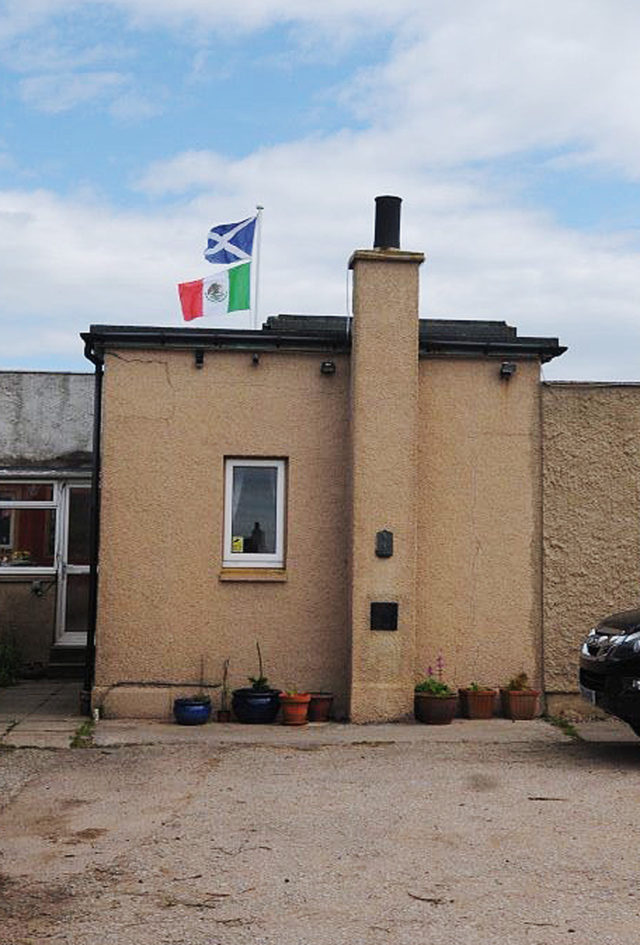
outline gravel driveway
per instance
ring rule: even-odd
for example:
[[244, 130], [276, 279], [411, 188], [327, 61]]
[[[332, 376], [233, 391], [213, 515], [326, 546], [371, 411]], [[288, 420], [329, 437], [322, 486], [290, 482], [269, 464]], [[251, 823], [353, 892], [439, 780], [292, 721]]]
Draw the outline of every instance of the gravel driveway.
[[0, 752], [4, 808], [0, 817], [0, 944], [63, 942], [75, 945], [369, 945], [457, 945], [468, 940], [479, 943], [637, 945], [640, 921], [636, 842], [640, 783], [640, 741], [583, 742], [570, 739], [542, 722], [514, 724], [509, 738], [475, 740], [472, 724], [451, 727], [452, 735], [407, 737], [407, 727], [385, 726], [386, 738], [374, 738], [367, 728], [349, 727], [352, 734], [337, 745], [301, 740], [287, 744], [179, 744], [52, 751], [17, 750]]

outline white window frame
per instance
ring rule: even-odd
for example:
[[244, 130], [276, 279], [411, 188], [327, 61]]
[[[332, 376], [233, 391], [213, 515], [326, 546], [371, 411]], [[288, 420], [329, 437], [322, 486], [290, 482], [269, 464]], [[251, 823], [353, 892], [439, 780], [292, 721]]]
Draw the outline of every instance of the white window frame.
[[[23, 576], [56, 574], [60, 553], [60, 496], [61, 488], [60, 483], [50, 479], [28, 479], [17, 478], [13, 479], [1, 479], [0, 484], [0, 489], [16, 485], [46, 485], [52, 487], [52, 500], [0, 500], [0, 507], [4, 510], [23, 510], [50, 509], [55, 511], [54, 556], [54, 562], [51, 566], [27, 565], [20, 566], [19, 570], [11, 565], [0, 566], [0, 576], [18, 573]], [[13, 540], [13, 520], [11, 527]]]
[[[286, 471], [286, 459], [259, 459], [235, 457], [225, 459], [224, 541], [223, 554], [223, 568], [284, 568], [284, 553], [285, 505], [286, 489], [285, 485]], [[274, 553], [255, 553], [233, 552], [232, 548], [233, 488], [234, 469], [240, 466], [268, 467], [277, 469], [276, 486], [276, 545]]]

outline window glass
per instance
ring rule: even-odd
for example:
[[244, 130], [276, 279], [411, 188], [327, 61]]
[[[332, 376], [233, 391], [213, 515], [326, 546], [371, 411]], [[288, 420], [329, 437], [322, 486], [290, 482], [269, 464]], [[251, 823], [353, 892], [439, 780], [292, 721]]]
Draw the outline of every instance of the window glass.
[[89, 537], [90, 521], [91, 491], [86, 488], [72, 488], [69, 491], [68, 553], [67, 558], [69, 564], [80, 565], [88, 564], [90, 559], [90, 546]]
[[276, 554], [277, 496], [277, 478], [278, 472], [277, 467], [234, 465], [233, 472], [232, 517], [232, 553], [253, 554]]
[[55, 509], [6, 509], [0, 511], [0, 566], [9, 567], [31, 566], [50, 567], [54, 564], [55, 523], [56, 517]]
[[53, 500], [53, 487], [52, 483], [41, 483], [19, 482], [14, 483], [5, 482], [0, 483], [0, 502], [7, 501], [36, 501], [40, 502]]
[[246, 459], [238, 458], [225, 460], [225, 509], [223, 566], [228, 567], [251, 567], [284, 568], [285, 481], [286, 461], [282, 459]]
[[0, 549], [12, 548], [13, 515], [12, 511], [0, 509]]

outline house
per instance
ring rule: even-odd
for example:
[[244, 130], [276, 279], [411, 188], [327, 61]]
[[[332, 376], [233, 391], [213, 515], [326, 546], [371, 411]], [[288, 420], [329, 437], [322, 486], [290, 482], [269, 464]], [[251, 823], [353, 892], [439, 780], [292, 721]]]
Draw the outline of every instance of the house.
[[418, 319], [418, 274], [424, 256], [399, 249], [399, 205], [380, 199], [374, 248], [353, 253], [353, 318], [285, 316], [270, 318], [260, 331], [94, 325], [83, 337], [100, 379], [102, 403], [98, 436], [100, 470], [100, 559], [92, 700], [106, 715], [168, 717], [174, 697], [197, 689], [202, 665], [206, 683], [220, 679], [224, 660], [229, 657], [232, 685], [242, 685], [255, 670], [255, 641], [260, 640], [270, 681], [277, 686], [334, 690], [338, 713], [359, 722], [398, 718], [410, 713], [414, 681], [442, 653], [447, 677], [458, 685], [476, 679], [495, 684], [524, 669], [538, 685], [543, 679], [543, 421], [540, 365], [565, 351], [555, 338], [523, 337], [504, 322]]
[[10, 640], [18, 646], [26, 674], [83, 675], [88, 619], [90, 494], [93, 422], [93, 378], [91, 374], [73, 373], [0, 371], [0, 640]]
[[381, 200], [374, 248], [352, 254], [354, 318], [285, 315], [269, 318], [260, 331], [94, 326], [82, 337], [96, 375], [0, 372], [0, 638], [17, 640], [28, 672], [76, 673], [88, 630], [85, 691], [105, 715], [168, 718], [174, 697], [218, 680], [228, 657], [233, 687], [257, 672], [255, 642], [260, 640], [271, 682], [285, 688], [332, 689], [338, 715], [360, 721], [402, 718], [411, 711], [413, 682], [443, 655], [446, 678], [458, 686], [475, 680], [495, 686], [523, 669], [543, 689], [549, 712], [580, 711], [576, 674], [578, 642], [603, 614], [637, 606], [640, 573], [640, 384], [540, 382], [540, 366], [565, 351], [555, 338], [524, 337], [502, 321], [418, 319], [418, 273], [424, 257], [398, 249], [398, 220], [388, 220]]

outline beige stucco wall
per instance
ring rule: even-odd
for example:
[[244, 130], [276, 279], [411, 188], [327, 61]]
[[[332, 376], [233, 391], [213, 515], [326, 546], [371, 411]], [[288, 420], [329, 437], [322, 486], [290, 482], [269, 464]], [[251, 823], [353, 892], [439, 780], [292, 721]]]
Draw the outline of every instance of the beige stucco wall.
[[[418, 307], [419, 269], [423, 255], [391, 251], [358, 251], [350, 261], [354, 271], [354, 317], [351, 361], [352, 507], [350, 627], [352, 640], [351, 719], [360, 723], [403, 717], [411, 711], [416, 617], [416, 521], [418, 374]], [[398, 630], [371, 629], [370, 608], [372, 602], [398, 603]], [[393, 533], [394, 552], [391, 558], [378, 558], [375, 553], [376, 532], [386, 529]]]
[[[320, 352], [316, 354], [261, 353], [258, 366], [252, 363], [251, 352], [206, 352], [203, 369], [195, 369], [193, 351], [122, 351], [106, 355], [103, 427], [101, 569], [94, 704], [101, 704], [106, 714], [168, 716], [173, 698], [198, 681], [201, 655], [208, 679], [220, 680], [223, 660], [229, 656], [231, 687], [246, 685], [247, 676], [257, 674], [255, 640], [260, 639], [269, 679], [276, 686], [334, 690], [338, 715], [346, 711], [348, 661], [346, 581], [347, 552], [348, 358]], [[287, 457], [288, 463], [286, 582], [224, 582], [219, 579], [222, 549], [224, 456]], [[320, 362], [329, 356], [338, 364], [335, 376], [321, 375]], [[164, 683], [184, 683], [183, 690], [171, 688]]]
[[578, 645], [591, 626], [609, 613], [638, 607], [640, 596], [640, 384], [549, 383], [542, 386], [544, 429], [544, 634], [545, 684], [550, 696], [550, 705], [560, 707], [570, 703], [562, 694], [577, 692]]
[[541, 605], [541, 519], [539, 365], [535, 360], [518, 362], [516, 374], [508, 381], [499, 379], [499, 360], [427, 359], [420, 361], [418, 581], [419, 610], [415, 672], [423, 676], [442, 654], [445, 677], [456, 685], [467, 685], [473, 680], [496, 686], [524, 669], [536, 685], [540, 682]]
[[[338, 716], [347, 712], [355, 693], [354, 720], [400, 716], [410, 710], [413, 683], [442, 653], [447, 681], [460, 686], [475, 680], [496, 686], [524, 669], [535, 685], [541, 682], [542, 625], [541, 610], [541, 417], [538, 361], [521, 360], [511, 381], [499, 380], [499, 359], [437, 358], [417, 360], [417, 413], [408, 419], [402, 391], [379, 384], [360, 402], [360, 443], [351, 456], [352, 397], [362, 396], [357, 384], [351, 391], [349, 357], [336, 355], [337, 374], [324, 377], [318, 368], [327, 354], [262, 353], [256, 367], [249, 352], [207, 352], [203, 369], [195, 369], [192, 351], [123, 351], [107, 354], [104, 395], [101, 566], [94, 701], [107, 715], [168, 717], [174, 697], [197, 685], [201, 656], [208, 680], [219, 680], [224, 659], [231, 658], [231, 687], [241, 686], [256, 671], [255, 640], [260, 639], [271, 683], [288, 688], [333, 689]], [[241, 456], [288, 458], [286, 581], [221, 581], [224, 457]], [[397, 600], [401, 606], [398, 632], [370, 631], [369, 605], [372, 600]], [[375, 532], [384, 528], [394, 531], [394, 558], [378, 560], [374, 553]], [[397, 417], [399, 442], [390, 443]], [[410, 372], [400, 383], [411, 389]], [[351, 457], [358, 469], [350, 481]]]

